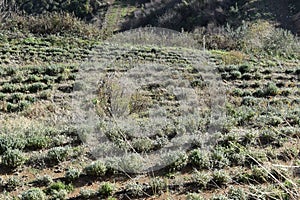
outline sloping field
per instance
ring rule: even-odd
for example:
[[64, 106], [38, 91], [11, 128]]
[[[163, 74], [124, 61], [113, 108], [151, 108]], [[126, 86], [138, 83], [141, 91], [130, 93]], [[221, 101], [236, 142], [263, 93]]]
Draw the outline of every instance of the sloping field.
[[[0, 153], [1, 157], [0, 178], [0, 199], [161, 199], [299, 199], [300, 175], [300, 60], [290, 60], [252, 56], [233, 51], [217, 51], [203, 52], [192, 49], [151, 46], [114, 45], [81, 39], [50, 36], [44, 38], [34, 37], [18, 39], [3, 35], [5, 42], [1, 43], [0, 90]], [[80, 99], [84, 91], [80, 85], [82, 70], [103, 64], [98, 77], [104, 84], [95, 84], [95, 99], [89, 99], [87, 110], [94, 106], [100, 123], [98, 127], [107, 138], [106, 142], [133, 156], [118, 158], [95, 160], [95, 155], [101, 157], [102, 151], [99, 138], [92, 138], [95, 143], [89, 143], [89, 134], [80, 132], [77, 125], [85, 123], [85, 118], [74, 123], [74, 99]], [[217, 97], [212, 95], [210, 78], [202, 67], [211, 70], [224, 86], [219, 94], [226, 101], [223, 108], [226, 112], [226, 118], [218, 127], [217, 132], [210, 132], [213, 101]], [[163, 156], [164, 162], [156, 172], [153, 168], [145, 168], [140, 158], [133, 155], [146, 155], [163, 148], [186, 135], [193, 135], [196, 139], [189, 142], [188, 148], [178, 148]], [[128, 119], [136, 120], [147, 130], [156, 130], [151, 135], [141, 134], [141, 130], [121, 125], [122, 119], [130, 126]], [[139, 80], [130, 89], [128, 82], [121, 78], [125, 76]], [[182, 88], [193, 93], [184, 92], [183, 97], [173, 89]], [[163, 78], [153, 76], [153, 72], [158, 74], [168, 68]], [[166, 124], [151, 120], [151, 116], [165, 120]], [[206, 131], [211, 133], [209, 141], [203, 142]], [[138, 76], [148, 73], [149, 82], [142, 82], [147, 76]], [[178, 80], [171, 90], [172, 80]], [[123, 95], [122, 91], [131, 91], [127, 95]], [[163, 110], [165, 114], [159, 115], [158, 110]], [[155, 84], [158, 79], [163, 84]], [[110, 123], [117, 124], [113, 129]]]

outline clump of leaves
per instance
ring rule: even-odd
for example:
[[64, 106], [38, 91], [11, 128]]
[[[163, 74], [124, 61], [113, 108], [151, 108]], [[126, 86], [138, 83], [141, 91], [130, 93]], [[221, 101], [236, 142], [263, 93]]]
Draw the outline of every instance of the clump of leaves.
[[245, 200], [247, 199], [247, 195], [246, 195], [244, 190], [241, 188], [230, 187], [228, 193], [227, 197], [232, 200]]
[[192, 181], [196, 183], [198, 187], [202, 188], [200, 189], [205, 189], [210, 181], [212, 180], [212, 177], [207, 173], [199, 171], [195, 171], [192, 176]]
[[84, 168], [84, 173], [85, 171], [86, 175], [91, 176], [104, 176], [106, 174], [107, 168], [105, 164], [101, 161], [96, 161], [89, 165]]
[[26, 191], [21, 194], [21, 200], [44, 200], [46, 199], [46, 195], [45, 194], [41, 189], [37, 188], [33, 188], [31, 189], [30, 189]]
[[49, 162], [50, 163], [51, 163], [55, 164], [63, 161], [66, 160], [69, 154], [68, 149], [64, 147], [53, 147], [55, 148], [51, 148], [47, 153], [46, 158]]
[[211, 165], [210, 160], [210, 158], [207, 152], [202, 151], [199, 149], [194, 149], [196, 150], [192, 150], [189, 155], [189, 162], [195, 167], [199, 169], [209, 169]]
[[2, 159], [2, 165], [11, 169], [12, 168], [14, 169], [24, 164], [24, 163], [26, 159], [22, 152], [20, 150], [16, 149], [12, 150], [13, 149], [9, 149], [3, 154]]
[[268, 83], [264, 90], [265, 97], [266, 96], [274, 96], [278, 94], [279, 94], [280, 91], [278, 87], [273, 82], [269, 82], [271, 83]]
[[196, 193], [188, 193], [186, 199], [187, 200], [204, 200], [204, 196], [203, 198], [200, 194]]
[[12, 191], [16, 189], [18, 187], [22, 186], [23, 182], [16, 176], [11, 176], [7, 181], [5, 185], [5, 187], [8, 191]]
[[167, 183], [162, 179], [157, 177], [153, 179], [152, 179], [150, 183], [150, 185], [154, 194], [158, 194], [167, 188]]
[[65, 199], [68, 193], [73, 190], [73, 186], [70, 184], [67, 185], [62, 182], [58, 181], [58, 182], [53, 183], [46, 189], [46, 193], [51, 197], [49, 198], [54, 200], [58, 199]]
[[108, 182], [106, 182], [102, 184], [99, 189], [99, 194], [104, 197], [107, 197], [112, 195], [115, 189], [115, 186], [112, 184]]
[[220, 187], [226, 185], [231, 181], [231, 177], [230, 176], [226, 171], [222, 170], [215, 170], [212, 175], [212, 180], [210, 181]]
[[79, 178], [80, 174], [80, 171], [77, 169], [73, 168], [69, 168], [66, 172], [65, 175], [65, 179], [70, 182], [74, 181]]

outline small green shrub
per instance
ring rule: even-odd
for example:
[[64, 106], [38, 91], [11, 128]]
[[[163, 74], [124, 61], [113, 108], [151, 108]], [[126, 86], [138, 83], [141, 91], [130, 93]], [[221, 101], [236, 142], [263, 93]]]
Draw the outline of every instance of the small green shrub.
[[147, 152], [153, 148], [153, 141], [151, 139], [147, 138], [139, 138], [135, 140], [132, 143], [133, 148], [138, 152]]
[[18, 178], [20, 177], [14, 176], [10, 176], [5, 185], [5, 187], [8, 191], [12, 191], [19, 187], [23, 185], [23, 182]]
[[195, 193], [188, 193], [186, 199], [187, 200], [205, 200], [205, 198], [200, 195], [201, 194]]
[[54, 200], [58, 200], [56, 199], [62, 200], [66, 199], [68, 192], [70, 192], [75, 188], [70, 184], [67, 185], [59, 181], [59, 182], [52, 183], [46, 190], [46, 193], [51, 197], [48, 199]]
[[230, 176], [226, 171], [222, 170], [217, 170], [213, 172], [212, 179], [211, 181], [215, 184], [220, 187], [226, 185], [231, 181], [231, 177]]
[[167, 188], [167, 183], [162, 179], [158, 177], [154, 177], [156, 178], [151, 179], [150, 185], [154, 194], [158, 194], [160, 193]]
[[81, 189], [79, 193], [79, 197], [86, 200], [91, 199], [92, 197], [96, 195], [96, 191], [88, 189]]
[[42, 135], [32, 135], [34, 136], [29, 136], [27, 139], [26, 145], [25, 148], [32, 150], [36, 150], [45, 148], [49, 146], [50, 145], [50, 141], [51, 141], [49, 137]]
[[252, 167], [252, 172], [251, 177], [254, 181], [255, 179], [255, 182], [264, 183], [268, 181], [269, 177], [269, 175], [267, 171], [263, 168], [255, 166]]
[[53, 163], [55, 164], [63, 161], [66, 160], [69, 154], [68, 149], [64, 147], [56, 147], [49, 149], [49, 151], [47, 153], [46, 158], [48, 162]]
[[184, 152], [176, 151], [178, 152], [173, 152], [166, 155], [163, 160], [164, 160], [165, 163], [167, 168], [171, 171], [181, 170], [182, 168], [186, 166], [188, 161], [188, 157], [186, 153]]
[[17, 149], [22, 150], [25, 146], [26, 143], [24, 139], [17, 136], [9, 136], [3, 135], [5, 136], [0, 136], [0, 155], [7, 151], [9, 149]]
[[49, 86], [44, 83], [40, 82], [35, 82], [37, 83], [33, 83], [27, 86], [27, 90], [32, 93], [36, 93], [36, 92], [49, 88], [47, 87]]
[[239, 66], [239, 70], [242, 74], [251, 72], [252, 68], [250, 64], [243, 64]]
[[280, 91], [278, 87], [272, 82], [271, 82], [265, 87], [264, 91], [264, 95], [267, 96], [274, 96], [278, 94], [279, 94]]
[[233, 71], [231, 72], [230, 73], [230, 78], [234, 80], [236, 79], [240, 79], [242, 76], [241, 72], [237, 71]]
[[9, 149], [2, 155], [2, 165], [11, 169], [14, 169], [23, 165], [26, 159], [22, 152], [20, 150], [16, 149], [13, 150]]
[[53, 183], [53, 181], [52, 177], [51, 177], [47, 175], [43, 175], [45, 176], [40, 176], [35, 180], [35, 184], [42, 186], [48, 186]]
[[131, 195], [135, 197], [143, 196], [144, 192], [144, 188], [142, 184], [136, 183], [130, 183], [126, 185], [126, 192]]
[[80, 177], [80, 171], [78, 169], [70, 168], [66, 171], [65, 175], [65, 179], [70, 182], [74, 181]]
[[230, 187], [228, 193], [228, 195], [227, 195], [230, 200], [247, 200], [247, 196], [244, 190], [241, 188]]
[[189, 155], [189, 162], [195, 167], [199, 169], [209, 169], [211, 167], [210, 158], [206, 152], [200, 150], [200, 149], [196, 149], [192, 151], [191, 151]]
[[33, 188], [31, 189], [30, 189], [26, 191], [21, 194], [21, 200], [44, 200], [46, 199], [46, 195], [45, 194], [41, 189], [37, 188]]
[[207, 188], [208, 183], [211, 181], [212, 177], [207, 173], [199, 171], [195, 171], [192, 175], [192, 181], [196, 183], [199, 188], [200, 186], [200, 189], [204, 189]]
[[102, 184], [99, 189], [99, 194], [102, 196], [107, 197], [112, 195], [115, 189], [114, 185], [108, 182], [106, 182]]
[[209, 199], [211, 200], [231, 200], [229, 199], [224, 195], [220, 194], [221, 195], [212, 195], [214, 196]]
[[212, 152], [211, 157], [211, 158], [213, 165], [214, 168], [222, 168], [226, 167], [230, 165], [230, 162], [228, 158], [226, 157], [225, 150], [224, 148], [219, 148], [221, 147], [217, 148]]
[[96, 161], [89, 165], [84, 168], [84, 173], [85, 171], [86, 175], [91, 176], [104, 176], [106, 174], [107, 168], [105, 164], [101, 161]]

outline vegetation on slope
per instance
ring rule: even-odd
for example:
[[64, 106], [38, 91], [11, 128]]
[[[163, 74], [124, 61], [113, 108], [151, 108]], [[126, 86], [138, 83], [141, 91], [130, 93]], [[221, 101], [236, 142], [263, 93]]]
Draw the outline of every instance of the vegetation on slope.
[[[190, 16], [186, 30], [194, 30], [186, 34], [196, 39], [199, 43], [198, 51], [207, 50], [207, 63], [215, 63], [217, 71], [226, 87], [226, 108], [227, 118], [210, 152], [202, 149], [200, 143], [195, 143], [193, 147], [187, 151], [179, 151], [167, 158], [173, 162], [165, 168], [155, 172], [140, 174], [129, 174], [114, 166], [126, 166], [137, 172], [141, 164], [138, 159], [128, 163], [120, 160], [96, 161], [93, 157], [89, 148], [81, 140], [74, 125], [67, 122], [72, 116], [72, 98], [77, 94], [74, 89], [82, 61], [87, 61], [91, 57], [98, 56], [101, 62], [116, 60], [115, 64], [122, 70], [113, 73], [120, 75], [129, 69], [122, 65], [131, 59], [139, 63], [143, 63], [155, 60], [173, 68], [186, 77], [191, 87], [201, 91], [208, 86], [190, 67], [189, 59], [192, 55], [189, 50], [154, 46], [115, 46], [101, 40], [117, 31], [116, 22], [125, 23], [131, 10], [126, 8], [122, 15], [124, 6], [131, 5], [138, 14], [143, 4], [146, 13], [156, 3], [144, 4], [122, 1], [112, 5], [111, 13], [106, 14], [108, 24], [100, 31], [97, 26], [88, 25], [71, 14], [61, 13], [48, 13], [35, 16], [13, 14], [4, 18], [1, 24], [0, 47], [0, 199], [130, 199], [252, 199], [299, 199], [300, 177], [300, 142], [299, 39], [284, 29], [275, 28], [273, 22], [261, 20], [243, 23], [233, 26], [216, 27], [214, 26], [198, 27], [205, 15], [186, 11], [197, 1], [174, 2], [175, 8], [166, 12], [174, 12], [174, 22], [180, 14]], [[149, 153], [162, 146], [174, 137], [178, 130], [165, 130], [153, 137], [135, 138], [125, 131], [125, 136], [132, 144], [129, 148], [119, 131], [105, 133], [110, 140], [118, 143], [125, 150]], [[160, 102], [176, 112], [176, 100], [162, 86], [152, 87], [146, 85], [130, 101], [131, 113], [137, 117], [144, 117], [145, 111], [153, 102]], [[232, 1], [218, 1], [232, 12], [242, 16], [241, 9], [249, 9], [260, 1], [231, 5]], [[93, 102], [104, 115], [108, 115], [110, 93], [100, 93], [98, 98]], [[198, 125], [200, 132], [206, 128], [208, 115], [204, 114]], [[213, 1], [207, 11], [220, 4]], [[103, 75], [112, 75], [110, 67]], [[230, 14], [231, 19], [243, 19], [235, 16]], [[108, 83], [104, 87], [113, 88]], [[109, 91], [99, 87], [99, 91]], [[203, 8], [204, 4], [199, 4], [199, 8]], [[161, 12], [165, 12], [164, 8], [159, 8]], [[267, 15], [264, 10], [261, 15]], [[217, 21], [221, 24], [227, 22]]]

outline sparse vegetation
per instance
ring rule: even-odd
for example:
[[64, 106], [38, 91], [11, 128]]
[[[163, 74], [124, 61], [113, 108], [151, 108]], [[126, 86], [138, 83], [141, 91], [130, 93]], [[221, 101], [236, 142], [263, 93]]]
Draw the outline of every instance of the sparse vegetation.
[[[186, 199], [190, 200], [215, 199], [237, 200], [256, 199], [299, 199], [300, 174], [299, 147], [300, 138], [299, 81], [299, 37], [295, 34], [297, 25], [293, 20], [300, 9], [295, 0], [283, 2], [265, 1], [219, 1], [215, 0], [207, 1], [118, 1], [54, 1], [18, 0], [0, 2], [0, 199], [34, 200], [39, 199]], [[211, 121], [218, 121], [216, 102], [221, 94], [215, 96], [205, 73], [207, 68], [215, 70], [216, 77], [224, 86], [226, 121], [216, 125]], [[154, 32], [143, 35], [140, 29], [133, 35], [117, 32], [150, 24], [182, 31], [180, 38], [168, 37], [166, 30], [154, 36]], [[77, 118], [74, 106], [76, 97], [84, 99], [89, 103], [83, 109], [87, 111], [95, 109], [100, 119], [94, 131], [88, 120], [92, 115]], [[102, 69], [92, 74], [98, 79], [90, 88], [85, 88], [86, 83], [81, 83], [83, 72], [90, 73], [95, 66]], [[81, 92], [89, 89], [97, 96], [90, 99], [90, 95], [80, 96]], [[153, 167], [147, 169], [146, 157]], [[161, 153], [161, 159], [156, 156], [157, 152]], [[196, 109], [199, 113], [190, 116]], [[192, 134], [191, 141], [186, 138]], [[82, 122], [81, 129], [76, 128]]]

